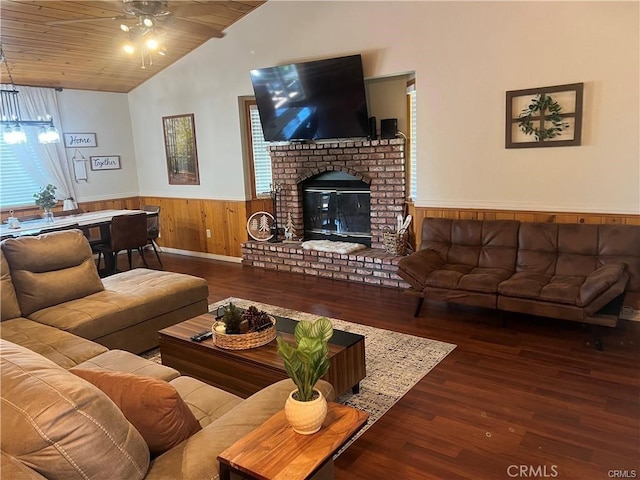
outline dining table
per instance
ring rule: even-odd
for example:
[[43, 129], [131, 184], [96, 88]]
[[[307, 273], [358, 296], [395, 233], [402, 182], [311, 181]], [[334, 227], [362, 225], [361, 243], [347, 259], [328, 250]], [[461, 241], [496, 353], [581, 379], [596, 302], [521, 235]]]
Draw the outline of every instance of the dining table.
[[[129, 209], [109, 209], [64, 216], [54, 217], [54, 222], [47, 222], [43, 219], [30, 220], [19, 223], [17, 228], [10, 227], [7, 223], [0, 224], [0, 238], [4, 239], [12, 237], [30, 236], [45, 233], [49, 230], [54, 229], [62, 229], [65, 227], [72, 227], [76, 224], [80, 230], [82, 230], [92, 246], [101, 243], [105, 243], [109, 242], [110, 236], [110, 225], [113, 217], [121, 215], [127, 215], [141, 213], [145, 213], [150, 216], [157, 216], [158, 212], [148, 212], [143, 210]], [[113, 265], [111, 260], [108, 255], [105, 255], [106, 268], [109, 272]], [[96, 228], [99, 229], [100, 235], [96, 236], [92, 233]]]

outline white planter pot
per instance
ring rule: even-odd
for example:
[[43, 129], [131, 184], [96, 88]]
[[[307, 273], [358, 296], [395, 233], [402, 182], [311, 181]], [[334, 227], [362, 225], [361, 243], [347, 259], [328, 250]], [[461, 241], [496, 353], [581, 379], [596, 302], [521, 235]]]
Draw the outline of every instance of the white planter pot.
[[318, 393], [318, 397], [313, 400], [306, 402], [299, 401], [293, 398], [293, 394], [298, 391], [297, 389], [291, 392], [285, 403], [285, 416], [295, 432], [300, 434], [307, 435], [315, 433], [319, 431], [327, 415], [327, 401], [320, 391], [314, 390]]

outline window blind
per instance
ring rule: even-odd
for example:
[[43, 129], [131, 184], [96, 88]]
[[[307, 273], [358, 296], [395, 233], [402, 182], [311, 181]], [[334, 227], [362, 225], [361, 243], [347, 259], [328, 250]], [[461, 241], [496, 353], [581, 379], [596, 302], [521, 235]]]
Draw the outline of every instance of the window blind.
[[407, 90], [407, 94], [409, 97], [409, 113], [410, 117], [409, 122], [409, 137], [410, 141], [409, 150], [409, 163], [410, 167], [409, 190], [409, 196], [415, 201], [417, 197], [417, 106], [415, 85], [411, 85]]
[[255, 190], [257, 195], [262, 195], [270, 193], [272, 182], [272, 176], [271, 159], [267, 149], [268, 144], [264, 139], [258, 110], [256, 105], [250, 105], [249, 109], [250, 115], [251, 135], [252, 139], [254, 172], [255, 178]]
[[40, 170], [42, 170], [39, 160], [34, 150], [33, 146], [28, 143], [26, 145], [27, 158], [21, 159], [16, 155], [16, 150], [12, 146], [5, 143], [0, 135], [0, 207], [3, 209], [22, 206], [34, 205], [34, 194], [38, 192], [41, 186], [32, 177], [24, 166], [23, 162], [31, 162]]

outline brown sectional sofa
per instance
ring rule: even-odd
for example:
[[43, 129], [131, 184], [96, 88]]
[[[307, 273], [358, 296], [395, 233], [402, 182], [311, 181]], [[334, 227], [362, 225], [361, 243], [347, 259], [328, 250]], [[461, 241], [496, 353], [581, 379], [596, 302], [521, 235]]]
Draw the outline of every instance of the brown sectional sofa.
[[0, 271], [2, 276], [1, 337], [13, 341], [29, 334], [33, 346], [37, 342], [38, 326], [47, 326], [72, 333], [111, 348], [140, 353], [158, 345], [158, 330], [206, 312], [208, 307], [208, 285], [204, 279], [188, 275], [140, 268], [127, 271], [103, 279], [99, 278], [89, 243], [79, 229], [41, 235], [6, 239], [2, 242], [0, 250]]
[[400, 259], [397, 273], [412, 286], [407, 292], [421, 298], [414, 315], [418, 316], [424, 298], [542, 316], [613, 327], [617, 321], [617, 315], [600, 315], [601, 310], [622, 295], [625, 291], [640, 292], [640, 226], [614, 225], [530, 223], [507, 220], [464, 220], [425, 218], [422, 225], [422, 243], [418, 251]]
[[[204, 280], [185, 275], [141, 269], [118, 274], [102, 281], [98, 278], [88, 245], [81, 232], [70, 231], [3, 241], [0, 249], [2, 321], [0, 325], [0, 478], [23, 479], [183, 479], [218, 478], [218, 454], [283, 408], [286, 398], [295, 387], [290, 380], [278, 382], [243, 400], [236, 396], [131, 353], [157, 345], [158, 329], [207, 310], [207, 285]], [[141, 379], [161, 379], [174, 389], [193, 415], [201, 430], [157, 456], [152, 456], [146, 441], [109, 396], [79, 375], [81, 371], [104, 372], [123, 372]], [[318, 385], [329, 400], [334, 398], [333, 388], [325, 381]]]
[[[1, 433], [0, 478], [49, 480], [98, 479], [112, 480], [116, 479], [183, 480], [219, 478], [217, 455], [283, 408], [287, 397], [296, 386], [289, 380], [283, 380], [265, 388], [245, 400], [188, 376], [182, 376], [174, 369], [148, 361], [129, 352], [117, 350], [106, 351], [69, 369], [64, 368], [44, 356], [6, 340], [0, 340]], [[76, 369], [127, 373], [164, 380], [175, 389], [202, 429], [153, 459], [145, 440], [109, 397], [95, 386], [72, 372]], [[335, 397], [330, 384], [320, 380], [318, 386], [329, 401]], [[86, 352], [104, 348], [88, 340], [79, 339]], [[73, 337], [71, 333], [61, 332], [62, 336]]]

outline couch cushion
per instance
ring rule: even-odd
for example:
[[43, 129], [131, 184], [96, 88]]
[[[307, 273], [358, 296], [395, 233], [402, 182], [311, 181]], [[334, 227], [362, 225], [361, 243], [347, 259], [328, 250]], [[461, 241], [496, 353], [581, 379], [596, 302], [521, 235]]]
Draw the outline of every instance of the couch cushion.
[[444, 262], [438, 253], [432, 250], [421, 250], [410, 255], [405, 256], [399, 259], [397, 272], [399, 276], [405, 280], [417, 291], [422, 291], [426, 284], [426, 279], [431, 272], [443, 266]]
[[513, 276], [499, 284], [498, 289], [499, 294], [512, 297], [526, 298], [571, 305], [576, 305], [578, 301], [578, 297], [580, 288], [585, 281], [585, 277], [575, 276], [558, 276], [548, 275], [541, 273], [517, 272]]
[[207, 298], [208, 294], [208, 283], [202, 278], [176, 273], [139, 268], [117, 274], [104, 279], [105, 290], [85, 297], [41, 310], [28, 316], [39, 322], [59, 328], [90, 339], [96, 339], [189, 305]]
[[76, 369], [71, 370], [74, 374], [92, 383], [105, 393], [120, 409], [146, 441], [153, 456], [159, 455], [177, 445], [191, 436], [202, 428], [175, 388], [165, 381], [150, 377], [136, 375], [128, 373]]
[[8, 239], [2, 242], [2, 249], [10, 266], [12, 279], [23, 316], [27, 317], [32, 313], [44, 308], [87, 296], [105, 289], [96, 269], [89, 243], [80, 230], [71, 230], [34, 236], [27, 236]]
[[3, 451], [21, 461], [48, 479], [113, 479], [117, 478], [140, 479], [144, 477], [149, 464], [149, 450], [144, 440], [109, 398], [95, 387], [45, 358], [25, 348], [0, 339], [1, 383], [1, 447]]
[[3, 322], [0, 329], [0, 336], [4, 339], [27, 348], [47, 358], [63, 368], [68, 369], [85, 361], [107, 352], [107, 348], [99, 344], [53, 327], [47, 326], [26, 318], [16, 318]]
[[[153, 460], [147, 475], [147, 480], [173, 479], [177, 478], [192, 479], [210, 479], [217, 478], [218, 468], [217, 455], [236, 441], [263, 423], [273, 415], [284, 408], [284, 404], [290, 392], [296, 388], [292, 381], [287, 379], [271, 385], [261, 390], [244, 400], [231, 410], [181, 444]], [[333, 401], [335, 396], [332, 386], [328, 383], [321, 380], [317, 385], [329, 401]]]
[[626, 264], [619, 262], [613, 262], [597, 269], [588, 276], [579, 291], [579, 300], [578, 305], [585, 306], [589, 304], [596, 298], [625, 277], [626, 271]]
[[180, 376], [169, 382], [178, 392], [202, 427], [205, 427], [231, 410], [237, 405], [242, 402], [242, 398], [207, 384], [188, 376]]
[[0, 250], [0, 311], [1, 309], [0, 320], [1, 321], [22, 316], [11, 277], [9, 265], [1, 249]]
[[461, 220], [425, 218], [422, 225], [422, 242], [419, 250], [432, 250], [438, 253], [444, 261], [450, 264], [456, 264], [487, 268], [498, 268], [513, 271], [515, 267], [517, 247], [517, 238], [519, 222], [508, 220]]
[[119, 350], [110, 350], [85, 361], [72, 368], [72, 370], [78, 369], [100, 371], [106, 371], [128, 373], [155, 378], [166, 381], [172, 380], [180, 376], [180, 372], [172, 368], [146, 359], [127, 351]]
[[523, 222], [520, 226], [518, 236], [518, 247], [516, 271], [553, 275], [555, 272], [557, 257], [558, 224], [544, 223], [531, 223]]
[[47, 479], [28, 467], [26, 465], [15, 458], [7, 454], [3, 450], [0, 453], [0, 478], [15, 480], [47, 480]]

